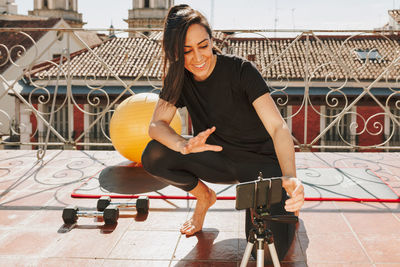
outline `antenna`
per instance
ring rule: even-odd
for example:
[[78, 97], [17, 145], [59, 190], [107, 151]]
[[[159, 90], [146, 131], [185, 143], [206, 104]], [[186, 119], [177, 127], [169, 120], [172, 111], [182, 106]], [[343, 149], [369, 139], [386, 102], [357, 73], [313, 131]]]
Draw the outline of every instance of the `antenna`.
[[214, 0], [211, 0], [211, 8], [210, 17], [211, 27], [214, 28]]
[[278, 6], [278, 0], [275, 0], [275, 12], [274, 27], [274, 37], [276, 37], [277, 24], [278, 20], [277, 14]]
[[295, 30], [295, 20], [294, 16], [295, 8], [293, 8], [291, 9], [292, 13], [292, 18], [293, 30]]

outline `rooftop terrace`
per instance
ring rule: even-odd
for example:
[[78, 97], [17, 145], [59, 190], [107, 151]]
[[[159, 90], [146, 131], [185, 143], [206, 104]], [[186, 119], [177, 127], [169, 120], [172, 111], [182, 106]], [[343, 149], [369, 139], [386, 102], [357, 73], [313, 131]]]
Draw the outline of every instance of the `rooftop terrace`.
[[[246, 244], [244, 225], [246, 213], [235, 210], [234, 200], [218, 200], [208, 213], [203, 230], [194, 236], [187, 237], [180, 234], [179, 227], [192, 212], [194, 200], [150, 199], [150, 210], [147, 216], [138, 215], [135, 211], [122, 211], [117, 226], [107, 226], [100, 220], [89, 218], [80, 218], [75, 226], [64, 226], [61, 216], [63, 207], [73, 204], [83, 209], [95, 210], [96, 199], [71, 198], [71, 192], [92, 176], [96, 177], [103, 168], [127, 162], [116, 151], [88, 151], [48, 150], [42, 161], [37, 161], [36, 151], [2, 150], [0, 156], [0, 266], [7, 266], [239, 266]], [[400, 266], [400, 203], [394, 203], [323, 201], [307, 201], [301, 212], [295, 240], [281, 266]], [[391, 186], [395, 192], [400, 193], [400, 153], [325, 153], [297, 152], [296, 159], [299, 168], [320, 166], [369, 168]], [[176, 189], [168, 187], [163, 189], [164, 194], [176, 194]], [[223, 194], [234, 195], [234, 186]], [[257, 265], [253, 258], [250, 266]]]

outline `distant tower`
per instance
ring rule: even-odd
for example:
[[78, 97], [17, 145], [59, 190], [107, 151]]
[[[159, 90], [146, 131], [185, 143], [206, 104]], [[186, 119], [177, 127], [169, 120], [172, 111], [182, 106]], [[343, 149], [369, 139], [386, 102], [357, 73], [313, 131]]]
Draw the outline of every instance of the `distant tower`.
[[[164, 19], [170, 7], [174, 5], [174, 0], [132, 0], [133, 6], [131, 10], [129, 10], [129, 16], [127, 20], [125, 20], [128, 24], [128, 28], [162, 28], [163, 26]], [[134, 33], [129, 33], [130, 37], [134, 36]]]
[[29, 15], [33, 15], [38, 16], [56, 18], [62, 18], [69, 23], [71, 27], [77, 28], [81, 28], [85, 24], [82, 20], [82, 14], [78, 12], [78, 0], [34, 0], [34, 11], [29, 11]]
[[16, 1], [14, 0], [0, 0], [0, 15], [5, 14], [17, 14], [17, 6], [14, 2]]
[[111, 20], [111, 24], [109, 30], [109, 38], [112, 38], [116, 37], [114, 27], [112, 22]]

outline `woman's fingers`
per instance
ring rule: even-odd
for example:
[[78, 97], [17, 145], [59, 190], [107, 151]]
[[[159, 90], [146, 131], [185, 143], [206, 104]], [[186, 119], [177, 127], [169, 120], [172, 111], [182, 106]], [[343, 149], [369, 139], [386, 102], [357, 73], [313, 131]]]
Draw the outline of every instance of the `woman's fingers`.
[[304, 197], [304, 188], [300, 181], [301, 180], [297, 180], [296, 183], [297, 184], [293, 192], [292, 191], [292, 196], [295, 197], [300, 196]]
[[184, 148], [183, 148], [181, 153], [184, 154], [192, 153], [197, 152], [201, 152], [209, 150], [214, 151], [221, 151], [223, 147], [219, 146], [206, 144], [207, 138], [215, 131], [216, 127], [214, 125], [213, 127], [208, 129], [201, 132], [196, 136], [189, 139]]
[[205, 143], [208, 137], [215, 131], [216, 127], [214, 125], [213, 127], [199, 133], [195, 138], [199, 138], [203, 143]]
[[214, 145], [209, 145], [207, 144], [204, 146], [205, 150], [203, 151], [207, 150], [214, 151], [218, 151], [216, 152], [222, 151], [223, 147], [222, 149], [222, 146]]
[[286, 199], [285, 205], [285, 209], [290, 212], [294, 212], [297, 211], [303, 206], [304, 202], [304, 195], [300, 194], [295, 196], [294, 196], [287, 200]]
[[207, 139], [209, 135], [208, 133], [208, 136], [206, 132], [202, 132], [197, 135], [197, 136], [190, 138], [188, 143], [192, 145], [204, 144]]
[[289, 194], [291, 198], [285, 201], [285, 209], [290, 212], [294, 212], [297, 211], [303, 206], [304, 202], [304, 188], [300, 181], [295, 178], [290, 178], [292, 179], [296, 179], [296, 181], [292, 181], [296, 183], [296, 185], [293, 191], [287, 193]]
[[182, 154], [194, 153], [198, 152], [209, 151], [215, 151], [217, 152], [222, 151], [223, 148], [222, 147], [217, 145], [213, 145], [205, 144], [206, 145], [198, 146], [194, 146], [188, 145], [183, 149]]

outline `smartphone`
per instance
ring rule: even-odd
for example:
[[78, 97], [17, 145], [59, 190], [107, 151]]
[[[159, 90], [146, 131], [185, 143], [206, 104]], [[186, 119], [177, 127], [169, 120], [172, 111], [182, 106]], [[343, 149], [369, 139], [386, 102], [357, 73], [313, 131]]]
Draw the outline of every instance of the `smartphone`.
[[275, 178], [271, 178], [242, 183], [238, 184], [236, 187], [236, 209], [240, 210], [254, 207], [255, 196], [256, 192], [255, 191], [257, 186], [257, 202], [256, 206], [263, 206], [268, 204], [272, 204], [279, 203], [282, 198], [282, 180], [279, 176]]

